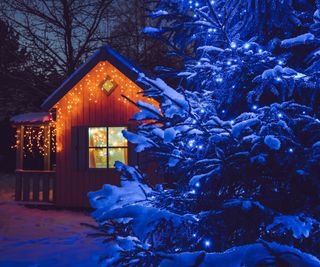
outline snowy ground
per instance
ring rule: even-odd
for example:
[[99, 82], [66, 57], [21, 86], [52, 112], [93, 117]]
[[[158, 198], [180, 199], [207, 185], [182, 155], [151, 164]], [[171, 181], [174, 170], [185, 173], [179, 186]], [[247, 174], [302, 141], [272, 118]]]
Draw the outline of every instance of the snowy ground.
[[18, 204], [12, 200], [13, 192], [10, 192], [10, 187], [4, 188], [12, 183], [4, 183], [3, 175], [0, 175], [0, 267], [21, 267], [28, 266], [32, 267], [69, 266], [98, 266], [99, 256], [104, 254], [105, 248], [99, 239], [87, 237], [87, 233], [92, 233], [94, 230], [80, 225], [80, 223], [87, 223], [94, 224], [94, 221], [84, 212], [80, 212], [50, 209], [30, 208]]
[[0, 173], [0, 202], [13, 200], [14, 196], [15, 177], [14, 174], [4, 173]]

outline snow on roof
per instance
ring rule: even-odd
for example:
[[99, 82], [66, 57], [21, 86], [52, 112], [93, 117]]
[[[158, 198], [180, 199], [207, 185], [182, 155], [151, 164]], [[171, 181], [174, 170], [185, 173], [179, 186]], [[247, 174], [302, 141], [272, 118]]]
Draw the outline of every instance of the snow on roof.
[[50, 122], [52, 119], [52, 117], [50, 113], [48, 112], [34, 112], [30, 113], [20, 114], [15, 116], [10, 119], [11, 123], [15, 124], [19, 124], [30, 123], [30, 124], [43, 123]]

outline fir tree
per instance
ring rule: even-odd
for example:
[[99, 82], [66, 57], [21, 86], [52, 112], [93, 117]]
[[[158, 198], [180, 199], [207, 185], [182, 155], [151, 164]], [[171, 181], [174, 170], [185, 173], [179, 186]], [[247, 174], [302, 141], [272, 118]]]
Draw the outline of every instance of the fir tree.
[[[113, 257], [108, 258], [107, 264], [122, 265], [157, 266], [170, 257], [173, 263], [181, 258], [198, 267], [215, 259], [213, 254], [200, 252], [224, 251], [229, 248], [246, 244], [260, 242], [260, 248], [267, 256], [254, 258], [248, 251], [248, 258], [239, 256], [238, 265], [253, 266], [300, 266], [303, 258], [299, 252], [288, 247], [280, 249], [274, 242], [294, 247], [320, 257], [317, 247], [320, 239], [319, 186], [320, 159], [319, 82], [319, 4], [311, 1], [248, 1], [186, 1], [162, 0], [149, 15], [155, 19], [155, 25], [145, 28], [144, 32], [165, 41], [171, 48], [170, 56], [175, 56], [184, 63], [182, 69], [158, 68], [175, 86], [171, 86], [160, 79], [152, 79], [141, 75], [139, 80], [147, 86], [143, 93], [159, 102], [160, 110], [149, 104], [140, 101], [134, 104], [141, 110], [132, 118], [140, 122], [137, 132], [122, 132], [128, 141], [136, 145], [136, 151], [150, 154], [159, 164], [158, 172], [165, 177], [166, 183], [153, 188], [146, 184], [149, 179], [136, 168], [116, 163], [117, 169], [123, 173], [123, 189], [106, 185], [103, 190], [90, 194], [91, 202], [96, 211], [94, 215], [100, 223], [102, 230], [109, 234], [119, 247]], [[192, 252], [188, 257], [182, 252]]]

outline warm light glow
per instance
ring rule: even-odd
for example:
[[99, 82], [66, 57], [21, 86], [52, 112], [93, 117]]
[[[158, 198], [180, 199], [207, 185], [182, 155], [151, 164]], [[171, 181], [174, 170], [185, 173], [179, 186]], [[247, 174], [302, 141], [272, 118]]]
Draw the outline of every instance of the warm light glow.
[[89, 168], [107, 168], [107, 149], [105, 148], [89, 148]]
[[89, 127], [88, 131], [89, 167], [90, 168], [114, 168], [115, 161], [120, 161], [126, 164], [128, 163], [128, 145], [127, 140], [123, 137], [122, 132], [127, 127]]
[[89, 146], [92, 147], [106, 147], [107, 145], [107, 129], [104, 127], [97, 127], [93, 128], [89, 128]]
[[116, 87], [117, 86], [115, 82], [113, 82], [111, 78], [107, 76], [106, 80], [103, 82], [102, 87], [102, 88], [108, 95], [112, 93], [112, 92]]
[[[70, 121], [77, 121], [78, 114], [83, 114], [83, 109], [84, 105], [89, 105], [91, 109], [96, 105], [100, 105], [109, 98], [116, 102], [116, 105], [122, 105], [125, 107], [132, 104], [121, 95], [124, 95], [134, 101], [142, 100], [149, 103], [159, 106], [155, 100], [142, 96], [142, 89], [134, 83], [122, 73], [107, 61], [102, 61], [95, 66], [83, 79], [76, 84], [74, 88], [67, 93], [54, 107], [56, 110], [56, 132], [57, 146], [56, 150], [58, 154], [62, 150], [62, 146], [64, 143], [64, 134], [70, 134], [72, 125]], [[116, 86], [111, 94], [107, 95], [102, 89], [102, 86], [107, 79], [110, 79]], [[106, 112], [114, 112], [111, 110], [106, 110]], [[123, 155], [126, 153], [124, 150]]]
[[[47, 131], [47, 134], [45, 134], [45, 125], [37, 126], [39, 125], [31, 126], [24, 126], [23, 137], [23, 153], [24, 157], [27, 157], [27, 154], [32, 154], [37, 151], [43, 156], [47, 155], [48, 146], [50, 141], [51, 147], [51, 151], [54, 152], [56, 151], [56, 144], [55, 140], [56, 136], [56, 131], [55, 124], [52, 120], [47, 126], [50, 130]], [[18, 128], [15, 135], [16, 139], [16, 144], [11, 148], [17, 148], [21, 145], [20, 138], [21, 132], [19, 128]]]

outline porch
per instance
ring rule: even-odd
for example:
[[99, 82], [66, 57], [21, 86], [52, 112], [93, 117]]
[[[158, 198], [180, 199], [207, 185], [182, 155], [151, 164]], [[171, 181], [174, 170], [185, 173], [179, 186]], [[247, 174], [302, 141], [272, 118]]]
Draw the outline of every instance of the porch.
[[51, 113], [43, 112], [39, 113], [31, 113], [14, 116], [11, 120], [12, 125], [16, 130], [16, 143], [14, 147], [16, 148], [15, 194], [15, 201], [24, 201], [36, 203], [42, 203], [51, 204], [55, 203], [56, 195], [56, 183], [55, 160], [55, 124]]

